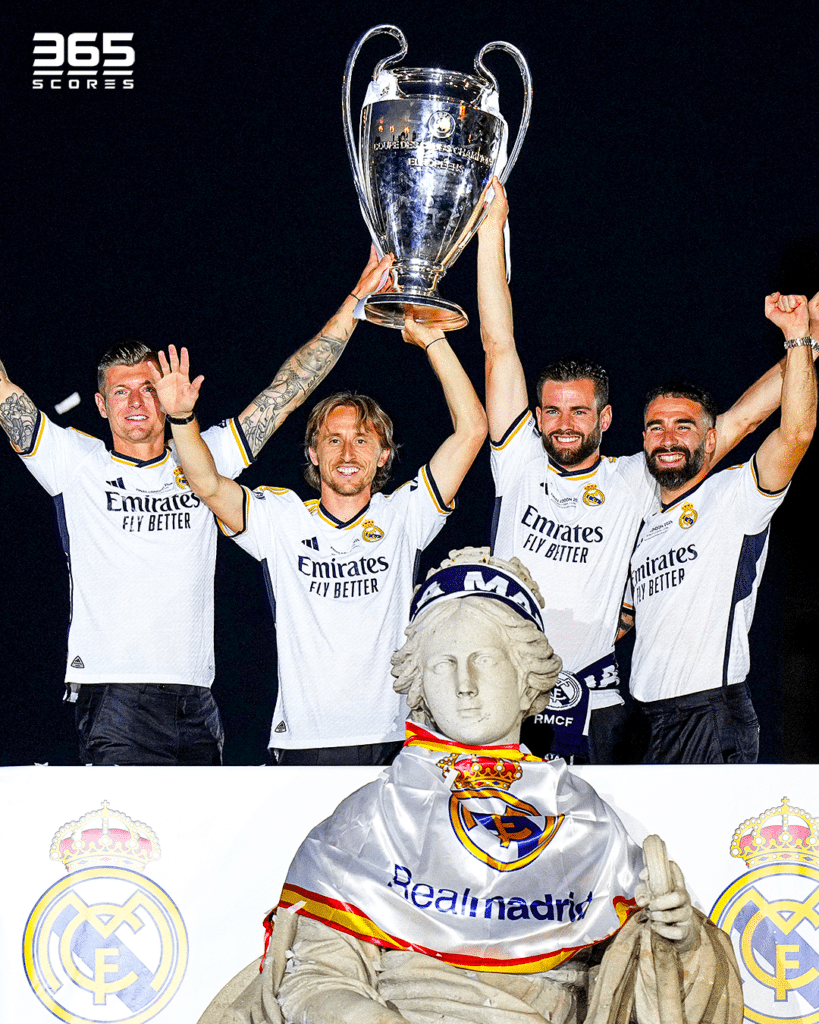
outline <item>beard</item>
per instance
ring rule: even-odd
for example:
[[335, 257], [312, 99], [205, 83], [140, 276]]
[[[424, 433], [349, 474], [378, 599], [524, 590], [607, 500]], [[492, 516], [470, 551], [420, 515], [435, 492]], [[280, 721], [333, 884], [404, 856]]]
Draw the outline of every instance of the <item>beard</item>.
[[348, 479], [342, 478], [337, 478], [323, 468], [319, 468], [319, 475], [322, 484], [335, 493], [341, 496], [350, 497], [363, 493], [372, 482], [373, 477], [368, 478], [362, 466], [361, 472], [354, 477]]
[[549, 435], [541, 434], [542, 445], [553, 461], [564, 468], [577, 465], [596, 453], [602, 442], [602, 429], [599, 415], [596, 424], [589, 434], [580, 436], [579, 442], [575, 448], [567, 449], [556, 446], [553, 438], [558, 435], [567, 433], [567, 431], [554, 431]]
[[[692, 452], [682, 446], [671, 446], [657, 449], [650, 454], [646, 451], [647, 468], [654, 479], [665, 489], [675, 491], [697, 475], [703, 467], [705, 458], [705, 438], [699, 447]], [[686, 454], [686, 461], [682, 466], [672, 467], [664, 467], [658, 461], [658, 455], [680, 452]]]

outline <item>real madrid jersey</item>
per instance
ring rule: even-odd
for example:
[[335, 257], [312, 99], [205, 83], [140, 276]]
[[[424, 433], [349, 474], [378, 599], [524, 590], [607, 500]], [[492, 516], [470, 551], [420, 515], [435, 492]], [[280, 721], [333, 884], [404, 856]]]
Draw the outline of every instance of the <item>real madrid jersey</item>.
[[[179, 466], [173, 443], [157, 458], [144, 462], [108, 450], [102, 441], [72, 429], [60, 428], [41, 413], [30, 452], [21, 455], [28, 469], [54, 498], [62, 543], [68, 562], [71, 584], [71, 619], [69, 627], [66, 681], [78, 683], [163, 683], [211, 686], [214, 674], [213, 633], [213, 582], [217, 532], [213, 515], [188, 486]], [[235, 478], [253, 459], [237, 420], [230, 420], [203, 433], [221, 473]]]
[[407, 712], [405, 701], [392, 688], [391, 655], [403, 643], [418, 556], [441, 529], [452, 506], [446, 507], [426, 466], [417, 477], [388, 496], [378, 492], [351, 522], [342, 523], [329, 514], [317, 499], [305, 503], [291, 490], [264, 487], [245, 491], [245, 518], [243, 531], [235, 536], [237, 543], [262, 563], [277, 631], [279, 689], [271, 731], [270, 748], [292, 749], [377, 743], [402, 740]]
[[658, 500], [658, 490], [646, 467], [643, 453], [625, 458], [601, 457], [592, 468], [570, 472], [552, 461], [545, 451], [532, 414], [526, 411], [513, 423], [501, 441], [491, 443], [491, 463], [497, 493], [492, 543], [494, 554], [505, 559], [517, 555], [537, 581], [546, 602], [543, 614], [546, 635], [568, 671], [576, 674], [613, 651], [631, 551], [642, 520]]
[[748, 633], [753, 616], [758, 586], [765, 563], [770, 519], [787, 491], [765, 492], [759, 485], [754, 461], [712, 474], [678, 500], [657, 510], [643, 525], [631, 562], [630, 579], [637, 631], [631, 674], [631, 689], [635, 698], [646, 702], [689, 694], [743, 681], [749, 669]]

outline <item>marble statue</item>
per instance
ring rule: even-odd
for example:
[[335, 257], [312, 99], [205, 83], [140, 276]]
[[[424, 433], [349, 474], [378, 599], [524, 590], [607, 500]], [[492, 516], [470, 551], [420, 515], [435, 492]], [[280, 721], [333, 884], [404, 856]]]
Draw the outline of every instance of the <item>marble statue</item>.
[[301, 845], [285, 882], [261, 971], [255, 961], [222, 989], [199, 1024], [695, 1024], [739, 1024], [743, 1018], [742, 986], [729, 938], [692, 906], [679, 866], [667, 860], [661, 839], [650, 836], [640, 850], [613, 810], [561, 761], [543, 762], [519, 748], [522, 718], [544, 708], [561, 666], [542, 630], [539, 589], [520, 562], [495, 559], [484, 549], [466, 549], [453, 553], [414, 593], [406, 644], [392, 657], [396, 689], [405, 694], [411, 710], [404, 749], [378, 779], [348, 797]]

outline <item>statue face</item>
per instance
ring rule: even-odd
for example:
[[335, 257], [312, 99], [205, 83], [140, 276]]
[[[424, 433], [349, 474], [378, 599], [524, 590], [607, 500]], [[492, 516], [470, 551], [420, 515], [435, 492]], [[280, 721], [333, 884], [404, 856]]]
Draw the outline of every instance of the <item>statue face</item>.
[[469, 607], [468, 598], [457, 602], [457, 611], [430, 630], [421, 640], [419, 654], [425, 700], [439, 731], [454, 741], [472, 745], [498, 745], [519, 743], [520, 725], [529, 702], [524, 697], [525, 686], [519, 670], [511, 657], [508, 641], [501, 628]]

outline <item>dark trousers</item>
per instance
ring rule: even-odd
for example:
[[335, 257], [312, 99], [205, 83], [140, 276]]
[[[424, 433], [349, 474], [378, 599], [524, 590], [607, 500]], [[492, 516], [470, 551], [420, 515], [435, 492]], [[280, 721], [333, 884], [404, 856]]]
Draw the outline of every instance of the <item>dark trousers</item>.
[[403, 746], [402, 742], [389, 743], [331, 747], [325, 748], [281, 749], [276, 752], [276, 764], [283, 766], [310, 766], [321, 765], [330, 766], [353, 765], [389, 765]]
[[589, 755], [589, 764], [606, 764], [611, 765], [625, 763], [624, 754], [621, 748], [629, 721], [630, 711], [626, 705], [618, 704], [592, 710], [590, 715], [588, 741]]
[[80, 686], [76, 701], [75, 720], [79, 739], [81, 763], [99, 765], [220, 765], [224, 737], [220, 714], [209, 688], [187, 685], [135, 684], [87, 684]]
[[649, 725], [648, 748], [643, 758], [643, 764], [694, 764], [757, 763], [759, 748], [759, 725], [746, 682], [669, 699], [638, 704]]

